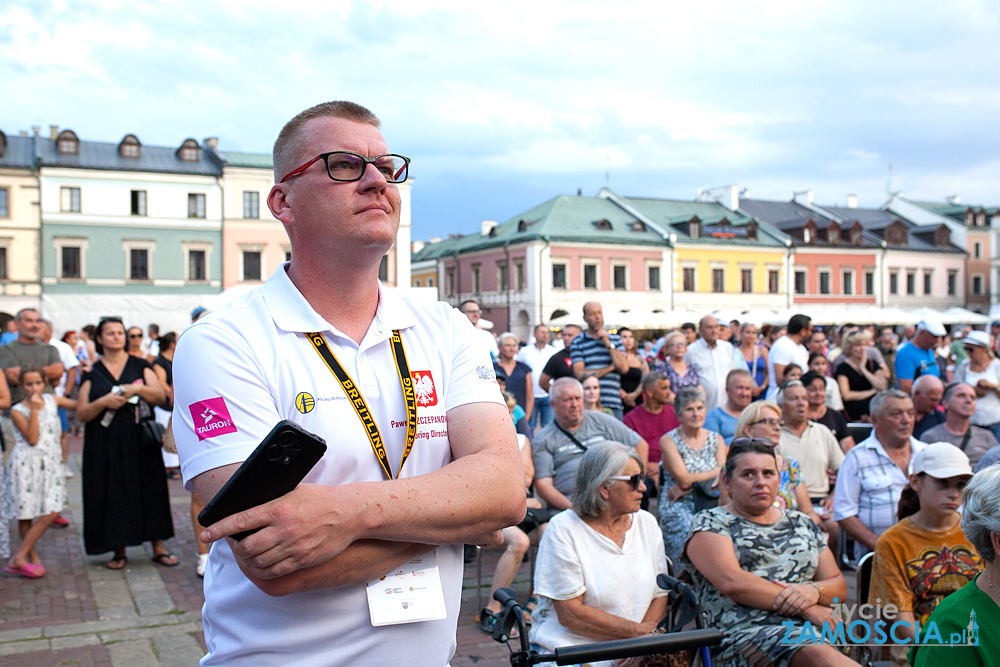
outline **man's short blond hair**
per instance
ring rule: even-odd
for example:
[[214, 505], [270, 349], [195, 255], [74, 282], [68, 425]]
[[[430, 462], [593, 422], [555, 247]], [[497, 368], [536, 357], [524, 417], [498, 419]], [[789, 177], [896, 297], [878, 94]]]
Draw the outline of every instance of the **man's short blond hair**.
[[273, 148], [273, 166], [276, 182], [286, 174], [297, 166], [292, 164], [298, 151], [300, 129], [309, 121], [316, 118], [329, 117], [338, 118], [371, 125], [380, 129], [381, 122], [375, 114], [365, 107], [350, 101], [330, 101], [313, 106], [299, 113], [286, 123], [278, 135]]

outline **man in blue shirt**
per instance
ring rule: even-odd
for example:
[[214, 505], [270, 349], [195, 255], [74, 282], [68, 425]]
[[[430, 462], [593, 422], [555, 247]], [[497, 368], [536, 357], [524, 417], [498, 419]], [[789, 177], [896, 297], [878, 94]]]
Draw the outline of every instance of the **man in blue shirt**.
[[934, 349], [938, 346], [940, 337], [947, 334], [943, 324], [938, 321], [927, 318], [918, 323], [916, 332], [911, 342], [898, 350], [894, 361], [895, 371], [899, 390], [910, 394], [914, 380], [922, 375], [932, 375], [940, 378], [940, 372], [935, 357]]

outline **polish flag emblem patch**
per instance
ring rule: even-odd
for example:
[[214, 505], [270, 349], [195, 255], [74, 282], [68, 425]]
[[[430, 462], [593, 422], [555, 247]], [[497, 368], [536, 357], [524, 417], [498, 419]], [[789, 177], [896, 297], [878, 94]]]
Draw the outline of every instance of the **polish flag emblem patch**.
[[433, 406], [438, 403], [438, 399], [434, 382], [430, 371], [411, 371], [411, 375], [415, 394], [418, 405], [425, 407]]

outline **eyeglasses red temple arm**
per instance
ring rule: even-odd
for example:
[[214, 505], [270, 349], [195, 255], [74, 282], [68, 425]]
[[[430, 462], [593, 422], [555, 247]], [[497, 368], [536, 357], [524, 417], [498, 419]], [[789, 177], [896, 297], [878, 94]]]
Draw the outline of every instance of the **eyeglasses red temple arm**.
[[406, 161], [405, 160], [403, 164], [401, 167], [398, 171], [394, 173], [393, 178], [394, 181], [398, 181], [399, 177], [406, 169], [408, 165]]
[[279, 180], [279, 183], [283, 183], [288, 179], [292, 177], [300, 175], [302, 173], [309, 167], [316, 162], [324, 157], [321, 155], [314, 158], [308, 162], [293, 170], [288, 173]]

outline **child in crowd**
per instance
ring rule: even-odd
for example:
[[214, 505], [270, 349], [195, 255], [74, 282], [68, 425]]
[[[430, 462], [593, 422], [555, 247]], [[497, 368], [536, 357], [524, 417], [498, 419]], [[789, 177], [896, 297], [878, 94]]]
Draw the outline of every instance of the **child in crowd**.
[[9, 411], [14, 425], [15, 443], [7, 464], [7, 500], [13, 517], [18, 519], [21, 545], [8, 561], [3, 572], [30, 578], [40, 578], [46, 573], [34, 545], [66, 505], [66, 488], [60, 448], [61, 425], [56, 408], [76, 409], [76, 401], [43, 393], [46, 383], [42, 371], [36, 368], [26, 367], [21, 369], [18, 382], [27, 397]]
[[803, 374], [803, 369], [798, 364], [790, 363], [785, 367], [783, 380], [783, 384], [794, 381], [800, 380]]

